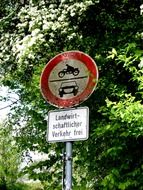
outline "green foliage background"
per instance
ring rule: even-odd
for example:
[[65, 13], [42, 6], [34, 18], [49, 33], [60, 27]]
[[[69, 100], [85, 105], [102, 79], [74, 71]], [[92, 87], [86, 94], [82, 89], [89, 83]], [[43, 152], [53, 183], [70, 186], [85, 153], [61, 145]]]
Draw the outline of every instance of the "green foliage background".
[[[143, 138], [143, 54], [143, 18], [140, 7], [143, 1], [139, 0], [123, 0], [119, 1], [115, 0], [88, 0], [76, 1], [72, 0], [30, 1], [24, 1], [18, 2], [4, 0], [1, 4], [0, 36], [1, 34], [0, 51], [0, 62], [1, 84], [8, 87], [19, 95], [19, 103], [12, 107], [9, 120], [9, 124], [15, 127], [17, 134], [17, 141], [24, 150], [37, 150], [41, 152], [47, 153], [48, 160], [34, 164], [30, 168], [26, 168], [24, 172], [29, 172], [31, 178], [36, 179], [40, 179], [47, 189], [61, 189], [61, 179], [62, 171], [60, 155], [63, 143], [51, 144], [46, 143], [45, 136], [47, 124], [45, 118], [49, 110], [54, 108], [45, 102], [40, 94], [39, 83], [40, 77], [42, 70], [47, 62], [54, 56], [61, 52], [69, 50], [80, 50], [90, 55], [97, 63], [99, 70], [99, 80], [97, 88], [93, 94], [82, 106], [88, 106], [90, 110], [90, 137], [88, 141], [74, 143], [74, 185], [85, 189], [118, 190], [143, 190], [143, 152], [142, 148]], [[36, 173], [34, 169], [39, 168], [41, 172]]]
[[9, 128], [7, 124], [0, 124], [0, 189], [5, 190], [15, 189], [15, 185], [17, 181], [17, 180], [20, 176], [20, 165], [22, 160], [21, 153], [18, 148], [15, 141], [14, 140], [11, 129]]

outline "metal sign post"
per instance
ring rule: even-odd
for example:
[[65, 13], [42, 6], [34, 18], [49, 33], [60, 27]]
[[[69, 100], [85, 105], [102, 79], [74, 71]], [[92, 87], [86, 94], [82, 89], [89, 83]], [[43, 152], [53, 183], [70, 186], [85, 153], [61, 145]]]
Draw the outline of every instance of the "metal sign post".
[[72, 190], [72, 142], [66, 142], [66, 159], [65, 174], [65, 190]]

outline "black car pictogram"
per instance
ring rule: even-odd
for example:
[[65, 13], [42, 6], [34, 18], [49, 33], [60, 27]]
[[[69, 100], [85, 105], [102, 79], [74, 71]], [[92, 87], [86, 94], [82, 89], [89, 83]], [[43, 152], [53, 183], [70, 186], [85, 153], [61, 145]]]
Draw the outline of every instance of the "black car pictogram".
[[73, 94], [75, 97], [77, 95], [79, 87], [78, 86], [76, 82], [75, 81], [71, 81], [69, 82], [63, 82], [60, 87], [59, 89], [59, 93], [60, 97], [63, 97], [64, 94]]

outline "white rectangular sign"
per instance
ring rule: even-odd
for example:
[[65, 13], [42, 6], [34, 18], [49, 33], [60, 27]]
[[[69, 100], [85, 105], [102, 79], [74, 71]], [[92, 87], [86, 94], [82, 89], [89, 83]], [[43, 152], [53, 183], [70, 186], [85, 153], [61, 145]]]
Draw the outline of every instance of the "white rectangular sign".
[[87, 140], [89, 135], [89, 111], [88, 107], [78, 107], [80, 108], [76, 108], [59, 110], [50, 111], [48, 114], [48, 122], [47, 137], [47, 141], [50, 142], [63, 142], [70, 141]]

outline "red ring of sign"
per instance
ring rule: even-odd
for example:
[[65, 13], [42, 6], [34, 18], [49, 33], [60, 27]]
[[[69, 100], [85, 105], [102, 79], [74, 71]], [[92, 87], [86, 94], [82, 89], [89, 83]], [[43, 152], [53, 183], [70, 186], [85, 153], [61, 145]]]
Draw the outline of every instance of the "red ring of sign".
[[[59, 54], [49, 61], [47, 65], [45, 67], [42, 73], [41, 78], [40, 84], [41, 86], [41, 91], [44, 98], [51, 104], [57, 107], [61, 108], [72, 107], [79, 104], [87, 99], [91, 94], [94, 90], [96, 86], [98, 79], [98, 70], [96, 64], [92, 58], [86, 54], [82, 52], [78, 51], [68, 51], [60, 54]], [[49, 76], [55, 66], [59, 63], [64, 60], [70, 60], [68, 59], [73, 59], [81, 61], [86, 66], [90, 73], [88, 83], [86, 87], [83, 92], [75, 97], [68, 99], [63, 99], [55, 96], [51, 91], [48, 85]]]

